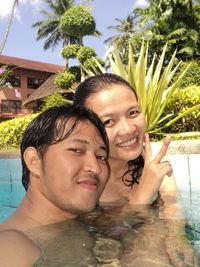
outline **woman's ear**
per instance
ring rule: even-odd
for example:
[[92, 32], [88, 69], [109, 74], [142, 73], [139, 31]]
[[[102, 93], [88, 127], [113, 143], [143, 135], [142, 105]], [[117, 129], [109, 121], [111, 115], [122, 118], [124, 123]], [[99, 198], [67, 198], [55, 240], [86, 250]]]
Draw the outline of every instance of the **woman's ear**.
[[36, 177], [38, 177], [40, 176], [40, 172], [41, 168], [40, 169], [41, 163], [41, 159], [38, 154], [37, 150], [33, 147], [28, 147], [24, 152], [23, 157], [27, 167], [32, 175]]

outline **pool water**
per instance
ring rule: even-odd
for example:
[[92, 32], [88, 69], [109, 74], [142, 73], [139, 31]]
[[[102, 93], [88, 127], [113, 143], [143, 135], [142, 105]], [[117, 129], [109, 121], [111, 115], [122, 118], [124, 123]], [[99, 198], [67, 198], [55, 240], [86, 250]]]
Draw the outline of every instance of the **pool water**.
[[[8, 217], [12, 214], [23, 198], [25, 191], [21, 183], [21, 172], [22, 174], [21, 165], [21, 159], [0, 159], [0, 223], [4, 221]], [[200, 250], [200, 197], [199, 199], [200, 191], [200, 187], [194, 187], [187, 185], [189, 186], [181, 186], [179, 187], [181, 194], [185, 207], [186, 212], [186, 216], [188, 227], [186, 227], [186, 232], [190, 235], [192, 240], [191, 243], [196, 247], [199, 252]]]
[[19, 204], [21, 201], [25, 193], [25, 191], [21, 183], [22, 170], [21, 167], [21, 160], [18, 158], [14, 159], [0, 159], [0, 223], [5, 220], [8, 216], [10, 216]]

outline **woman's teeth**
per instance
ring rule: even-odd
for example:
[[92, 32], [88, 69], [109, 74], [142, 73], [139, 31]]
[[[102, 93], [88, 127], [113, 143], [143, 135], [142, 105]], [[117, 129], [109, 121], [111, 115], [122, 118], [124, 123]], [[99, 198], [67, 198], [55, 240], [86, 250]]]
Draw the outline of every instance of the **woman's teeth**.
[[124, 147], [132, 145], [136, 143], [137, 139], [138, 138], [135, 138], [127, 142], [116, 145], [119, 147]]

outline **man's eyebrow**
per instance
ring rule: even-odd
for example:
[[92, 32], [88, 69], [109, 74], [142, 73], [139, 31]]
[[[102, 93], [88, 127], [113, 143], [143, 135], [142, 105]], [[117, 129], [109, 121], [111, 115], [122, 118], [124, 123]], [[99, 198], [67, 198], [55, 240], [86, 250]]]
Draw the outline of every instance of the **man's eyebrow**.
[[84, 144], [88, 144], [90, 143], [86, 140], [82, 139], [75, 138], [77, 139], [74, 139], [70, 140], [70, 142], [75, 143], [76, 142]]

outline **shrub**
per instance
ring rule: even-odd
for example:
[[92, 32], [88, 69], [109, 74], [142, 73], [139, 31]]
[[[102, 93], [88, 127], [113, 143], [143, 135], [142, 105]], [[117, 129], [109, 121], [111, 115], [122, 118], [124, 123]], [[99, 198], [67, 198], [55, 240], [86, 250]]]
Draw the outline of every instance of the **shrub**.
[[60, 24], [60, 31], [67, 35], [77, 37], [81, 37], [87, 35], [92, 35], [95, 31], [96, 25], [94, 17], [89, 13], [87, 9], [81, 6], [73, 6], [67, 10], [61, 19]]
[[27, 126], [38, 114], [32, 114], [23, 117], [19, 117], [11, 120], [4, 121], [0, 123], [0, 148], [11, 147], [15, 148], [19, 148], [21, 140], [23, 133]]
[[72, 45], [68, 45], [63, 48], [62, 48], [61, 52], [61, 56], [66, 59], [75, 58], [76, 58], [78, 52], [81, 47], [80, 45], [76, 44]]
[[88, 58], [83, 64], [84, 67], [89, 70], [94, 71], [98, 73], [100, 72], [99, 66], [98, 66], [97, 62], [103, 67], [105, 67], [105, 63], [102, 59], [98, 58], [91, 57], [93, 58]]
[[85, 47], [81, 47], [78, 52], [77, 55], [78, 60], [82, 63], [88, 59], [92, 57], [95, 57], [96, 55], [96, 53], [94, 49], [88, 46], [83, 46]]
[[[176, 115], [186, 110], [191, 107], [200, 103], [200, 86], [189, 86], [191, 87], [182, 88], [178, 88], [172, 95], [167, 105], [165, 110], [165, 114], [172, 114]], [[191, 113], [180, 119], [175, 123], [165, 129], [165, 132], [172, 133], [190, 132], [195, 131], [200, 131], [200, 110], [196, 110]]]
[[67, 71], [63, 71], [65, 72], [60, 72], [56, 77], [54, 82], [57, 87], [64, 89], [69, 89], [76, 81], [76, 76], [73, 74]]
[[200, 62], [196, 61], [192, 61], [190, 62], [182, 62], [180, 65], [180, 66], [179, 70], [175, 73], [173, 81], [174, 80], [176, 80], [178, 78], [185, 68], [189, 63], [191, 64], [189, 69], [188, 70], [185, 75], [180, 82], [179, 87], [184, 88], [190, 86], [195, 85], [199, 86], [200, 84]]
[[76, 79], [76, 80], [78, 83], [81, 79], [81, 70], [79, 66], [71, 66], [68, 70], [68, 72], [74, 75], [75, 75]]
[[41, 111], [43, 111], [51, 107], [64, 105], [65, 104], [69, 104], [73, 102], [73, 101], [67, 99], [63, 96], [61, 94], [57, 93], [58, 94], [55, 94], [48, 96], [43, 99], [44, 103], [44, 105], [42, 105], [42, 107]]

